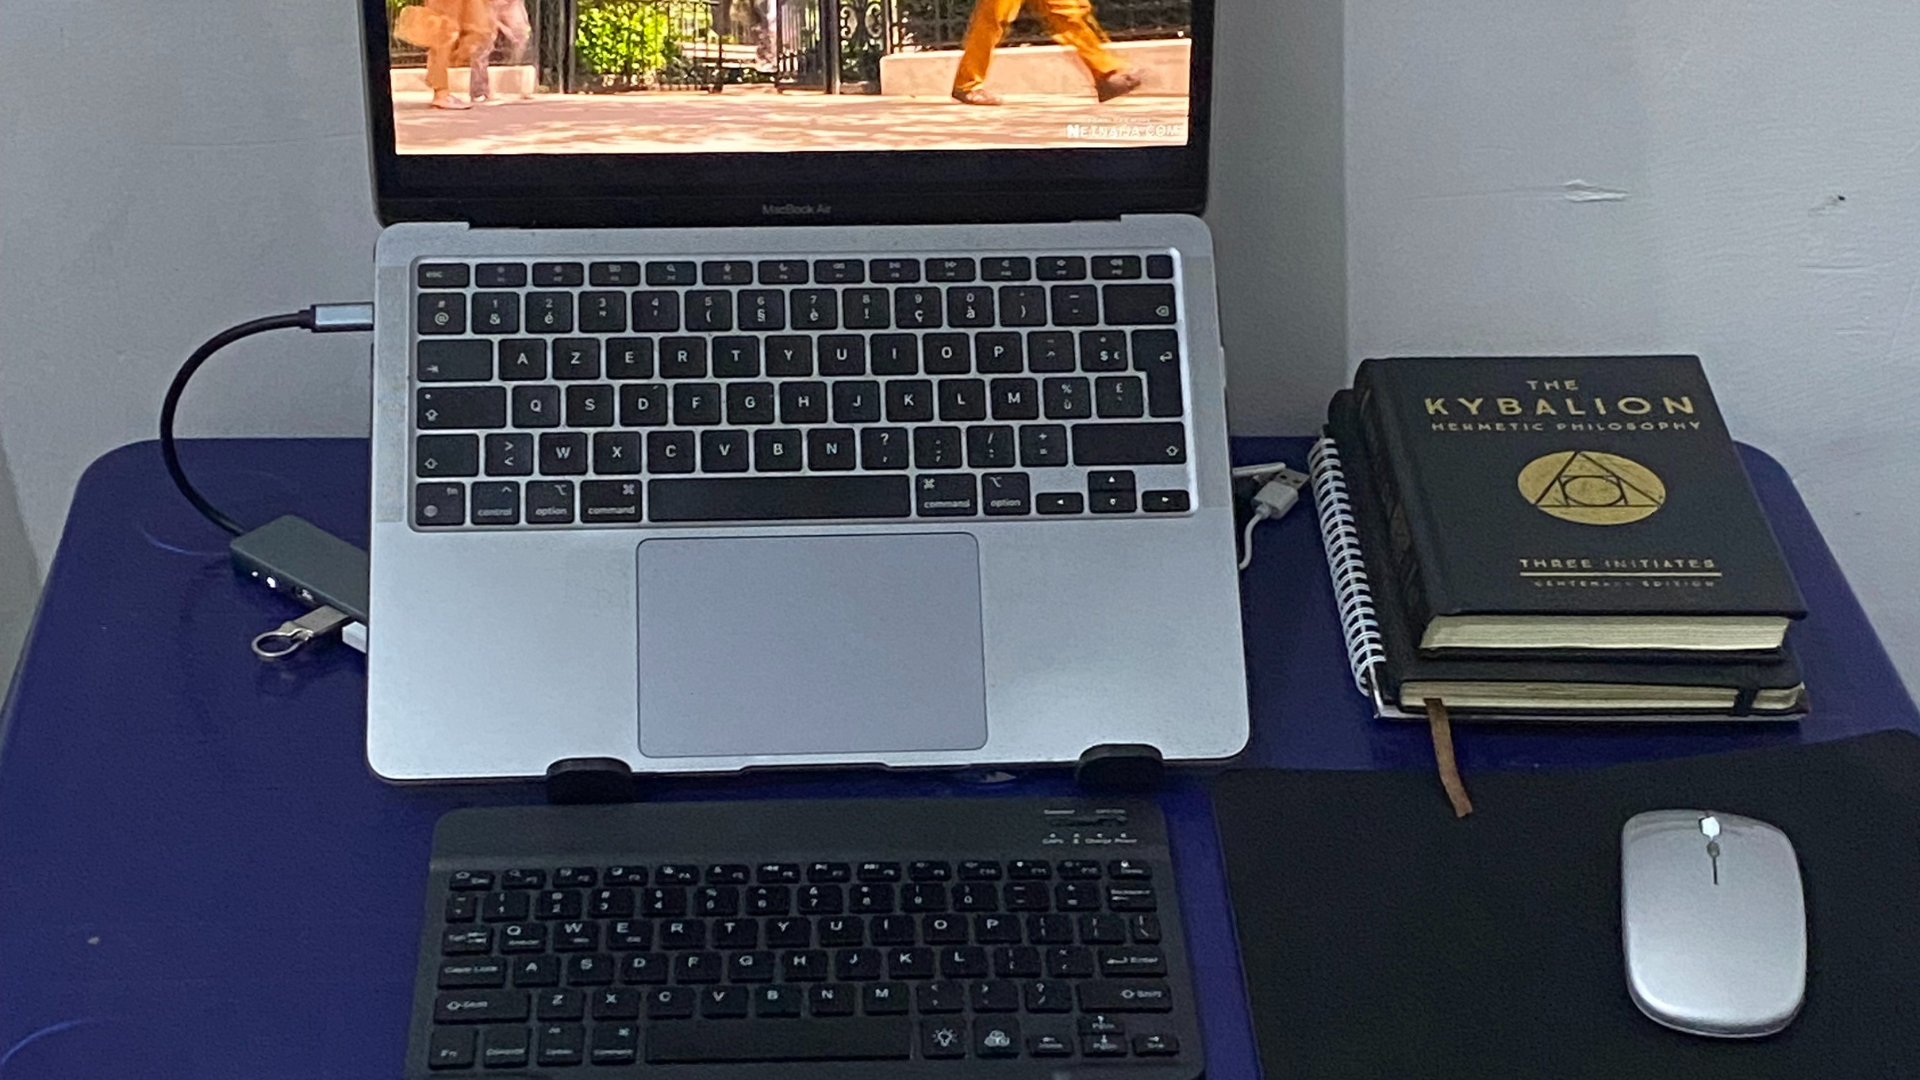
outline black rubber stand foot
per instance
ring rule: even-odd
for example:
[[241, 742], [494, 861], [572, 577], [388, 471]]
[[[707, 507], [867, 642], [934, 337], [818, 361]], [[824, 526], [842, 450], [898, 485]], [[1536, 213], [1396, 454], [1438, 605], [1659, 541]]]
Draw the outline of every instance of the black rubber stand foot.
[[1075, 781], [1081, 789], [1090, 793], [1136, 794], [1154, 791], [1161, 787], [1165, 774], [1165, 764], [1161, 754], [1154, 746], [1142, 744], [1105, 744], [1088, 749], [1082, 754], [1075, 769]]
[[635, 801], [635, 778], [625, 761], [609, 758], [570, 758], [557, 761], [549, 766], [545, 779], [547, 800], [550, 804], [563, 805], [622, 803]]

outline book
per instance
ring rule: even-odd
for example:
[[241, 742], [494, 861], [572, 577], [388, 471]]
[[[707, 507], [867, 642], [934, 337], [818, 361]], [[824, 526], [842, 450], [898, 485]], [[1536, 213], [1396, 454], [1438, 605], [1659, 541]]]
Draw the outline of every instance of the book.
[[1354, 380], [1362, 430], [1387, 518], [1395, 574], [1390, 582], [1423, 651], [1518, 650], [1763, 653], [1781, 646], [1789, 622], [1804, 616], [1806, 607], [1756, 499], [1696, 356], [1367, 359]]
[[1793, 718], [1807, 710], [1807, 697], [1797, 662], [1785, 644], [1766, 657], [1727, 658], [1707, 653], [1682, 661], [1637, 657], [1591, 658], [1541, 654], [1521, 659], [1423, 655], [1416, 645], [1416, 634], [1395, 588], [1374, 589], [1395, 575], [1387, 537], [1389, 525], [1354, 392], [1341, 391], [1330, 405], [1327, 432], [1313, 456], [1313, 488], [1356, 685], [1376, 699], [1383, 716], [1416, 718], [1431, 698], [1463, 717], [1549, 719], [1614, 717], [1624, 719]]

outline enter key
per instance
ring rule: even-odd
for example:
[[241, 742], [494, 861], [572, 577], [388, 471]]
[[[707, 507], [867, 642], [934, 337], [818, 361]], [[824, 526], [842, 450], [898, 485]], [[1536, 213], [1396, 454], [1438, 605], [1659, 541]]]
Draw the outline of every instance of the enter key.
[[1166, 961], [1160, 948], [1143, 946], [1101, 948], [1098, 952], [1098, 966], [1100, 974], [1105, 977], [1159, 977], [1166, 975]]

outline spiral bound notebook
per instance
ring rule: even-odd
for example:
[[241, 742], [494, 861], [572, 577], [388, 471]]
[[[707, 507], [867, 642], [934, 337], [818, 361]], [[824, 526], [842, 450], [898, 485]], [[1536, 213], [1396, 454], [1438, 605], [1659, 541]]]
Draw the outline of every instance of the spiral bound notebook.
[[[1367, 499], [1365, 447], [1359, 444], [1350, 392], [1342, 392], [1331, 405], [1329, 432], [1317, 441], [1309, 457], [1311, 483], [1352, 676], [1359, 692], [1372, 700], [1377, 717], [1424, 721], [1425, 714], [1404, 708], [1402, 688], [1422, 682], [1465, 686], [1475, 682], [1538, 683], [1569, 702], [1569, 709], [1477, 707], [1445, 698], [1457, 717], [1509, 720], [1629, 720], [1637, 722], [1694, 721], [1720, 719], [1795, 720], [1806, 711], [1806, 696], [1791, 652], [1774, 661], [1702, 663], [1642, 663], [1630, 665], [1636, 678], [1624, 680], [1621, 665], [1560, 659], [1521, 661], [1428, 660], [1419, 656], [1392, 596], [1375, 596], [1367, 559], [1381, 566], [1382, 552], [1368, 552], [1367, 536], [1384, 528], [1382, 523], [1362, 524]], [[1725, 704], [1605, 707], [1579, 699], [1623, 686], [1628, 690], [1671, 689], [1684, 703], [1691, 694], [1713, 692], [1731, 696]], [[1343, 461], [1343, 449], [1355, 462]]]
[[1375, 700], [1378, 710], [1388, 706], [1375, 690], [1375, 668], [1385, 662], [1385, 654], [1339, 448], [1330, 436], [1320, 437], [1309, 454], [1310, 479], [1342, 631], [1347, 643], [1350, 668], [1357, 690]]

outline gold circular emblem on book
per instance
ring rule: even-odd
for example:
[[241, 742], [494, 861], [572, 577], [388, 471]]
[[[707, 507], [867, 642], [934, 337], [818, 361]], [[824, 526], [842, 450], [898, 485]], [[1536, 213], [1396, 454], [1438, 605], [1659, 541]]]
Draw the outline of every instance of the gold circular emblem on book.
[[1573, 450], [1550, 453], [1534, 459], [1522, 468], [1517, 479], [1519, 491], [1536, 509], [1561, 519], [1589, 525], [1618, 525], [1642, 520], [1659, 510], [1667, 498], [1664, 483], [1650, 469], [1625, 457], [1597, 451]]

